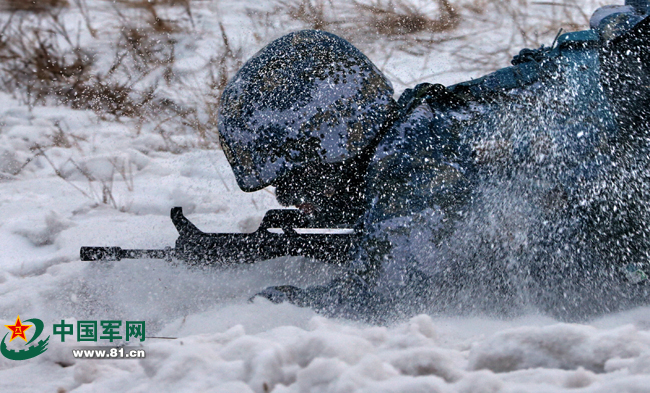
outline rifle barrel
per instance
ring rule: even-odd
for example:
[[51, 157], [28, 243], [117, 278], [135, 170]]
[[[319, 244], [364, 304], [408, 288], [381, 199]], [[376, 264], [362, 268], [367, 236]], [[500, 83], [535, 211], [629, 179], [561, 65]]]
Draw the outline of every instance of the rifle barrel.
[[[296, 210], [271, 210], [267, 212], [258, 230], [253, 233], [206, 233], [201, 231], [184, 216], [179, 206], [171, 209], [171, 219], [179, 233], [174, 248], [156, 249], [123, 249], [119, 247], [80, 247], [80, 257], [81, 261], [119, 261], [123, 259], [163, 259], [170, 262], [174, 259], [182, 260], [189, 265], [218, 265], [223, 266], [250, 263], [285, 256], [301, 256], [318, 260], [327, 263], [343, 264], [347, 261], [355, 243], [359, 241], [360, 234], [353, 230], [342, 233], [309, 233], [315, 229], [342, 230], [336, 223], [331, 223], [331, 228], [314, 227], [312, 222]], [[270, 229], [280, 229], [280, 233], [271, 232]], [[307, 234], [296, 232], [306, 230]]]
[[119, 261], [122, 259], [166, 259], [170, 257], [172, 252], [171, 249], [148, 249], [123, 249], [119, 247], [81, 247], [80, 252], [80, 259], [83, 261]]

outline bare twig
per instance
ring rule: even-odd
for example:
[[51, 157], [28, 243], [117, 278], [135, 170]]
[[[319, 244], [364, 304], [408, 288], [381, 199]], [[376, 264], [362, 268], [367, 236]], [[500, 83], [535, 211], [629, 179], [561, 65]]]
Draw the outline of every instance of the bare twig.
[[[56, 175], [78, 191], [87, 198], [91, 198], [91, 196], [83, 190], [67, 179], [45, 153], [45, 152], [40, 145], [36, 144], [32, 149], [38, 151], [38, 155], [43, 157], [47, 161], [54, 171]], [[79, 169], [82, 169], [71, 159], [67, 160], [74, 165]]]
[[74, 0], [76, 5], [85, 21], [86, 27], [89, 32], [93, 38], [97, 38], [97, 30], [92, 27], [90, 13], [87, 5], [86, 0]]

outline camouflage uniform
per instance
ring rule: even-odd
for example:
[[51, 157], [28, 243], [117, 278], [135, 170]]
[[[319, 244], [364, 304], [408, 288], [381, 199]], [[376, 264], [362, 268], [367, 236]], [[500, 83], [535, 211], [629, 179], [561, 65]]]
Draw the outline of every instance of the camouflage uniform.
[[[265, 108], [250, 109], [250, 86], [235, 80], [228, 88], [240, 90], [224, 94], [238, 100], [225, 100], [222, 115], [245, 111], [269, 150], [278, 148], [278, 117], [285, 125], [297, 120], [295, 114], [306, 116], [313, 143], [280, 144], [284, 152], [266, 155], [287, 158], [254, 165], [258, 168], [308, 161], [310, 156], [326, 162], [344, 161], [361, 151], [369, 152], [364, 169], [365, 206], [355, 224], [366, 233], [351, 262], [350, 273], [328, 285], [308, 288], [274, 287], [261, 294], [274, 300], [287, 300], [335, 315], [399, 315], [436, 310], [472, 311], [476, 309], [512, 312], [532, 304], [573, 319], [587, 312], [610, 310], [646, 297], [643, 287], [632, 290], [618, 280], [618, 265], [635, 263], [650, 250], [644, 228], [646, 194], [624, 175], [645, 168], [645, 145], [629, 135], [635, 133], [620, 112], [638, 113], [638, 108], [627, 108], [630, 93], [644, 106], [648, 96], [647, 83], [612, 81], [612, 75], [621, 73], [620, 64], [635, 63], [648, 75], [647, 49], [610, 46], [643, 18], [628, 10], [611, 10], [598, 18], [592, 30], [560, 35], [552, 48], [526, 49], [513, 59], [514, 65], [473, 81], [450, 86], [423, 84], [405, 91], [396, 104], [391, 102], [392, 89], [376, 69], [369, 70], [366, 62], [348, 64], [317, 80], [323, 81], [335, 75], [357, 79], [353, 83], [369, 94], [352, 89], [340, 99], [360, 102], [352, 111], [344, 104], [327, 106], [321, 114], [319, 97], [305, 97], [307, 110], [286, 106], [292, 116], [259, 116]], [[265, 171], [237, 171], [249, 165], [241, 160], [265, 160], [265, 155], [251, 155], [260, 141], [250, 144], [250, 134], [219, 130], [230, 148], [229, 159], [243, 189], [258, 189], [280, 175], [271, 170], [265, 179]], [[253, 73], [268, 81], [268, 73], [252, 66], [243, 73], [248, 81]], [[340, 44], [351, 60], [362, 58], [357, 49]], [[335, 128], [339, 126], [356, 131], [323, 133], [323, 127]], [[322, 32], [299, 32], [290, 38], [320, 36]], [[329, 70], [331, 57], [317, 55], [324, 59], [318, 66]], [[613, 213], [624, 210], [626, 218]], [[372, 74], [368, 85], [362, 79]], [[346, 74], [345, 69], [362, 70]]]
[[[647, 288], [621, 281], [620, 267], [647, 261], [650, 233], [643, 224], [649, 221], [647, 183], [640, 174], [646, 173], [648, 152], [643, 135], [647, 135], [648, 72], [647, 27], [644, 45], [614, 49], [606, 46], [643, 19], [631, 13], [615, 13], [603, 19], [595, 29], [561, 35], [553, 47], [524, 51], [513, 59], [513, 65], [477, 80], [446, 87], [422, 84], [400, 97], [401, 117], [378, 146], [368, 170], [370, 206], [365, 217], [366, 240], [355, 262], [358, 271], [378, 270], [373, 284], [393, 311], [402, 307], [406, 313], [435, 310], [512, 312], [533, 305], [565, 318], [576, 318], [596, 312], [607, 311], [647, 300]], [[633, 87], [627, 91], [611, 79], [624, 77], [616, 65], [633, 63], [642, 52], [636, 63], [643, 71], [632, 76]], [[630, 111], [643, 120], [626, 125], [617, 101], [636, 102], [636, 109]], [[612, 52], [625, 53], [622, 59]]]

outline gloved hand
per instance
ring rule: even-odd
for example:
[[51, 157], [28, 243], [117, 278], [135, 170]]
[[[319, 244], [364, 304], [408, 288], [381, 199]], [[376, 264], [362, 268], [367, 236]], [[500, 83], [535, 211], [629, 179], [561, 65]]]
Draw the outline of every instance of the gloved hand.
[[309, 307], [321, 314], [334, 317], [341, 317], [358, 320], [376, 320], [381, 317], [379, 307], [384, 303], [383, 299], [379, 294], [372, 292], [370, 286], [358, 275], [351, 272], [341, 277], [333, 280], [325, 285], [312, 286], [304, 289], [287, 285], [269, 287], [254, 296], [251, 300], [258, 296], [268, 299], [274, 303], [288, 302], [301, 307]]
[[274, 303], [278, 304], [286, 301], [287, 302], [303, 307], [308, 306], [305, 302], [307, 295], [306, 291], [300, 288], [288, 285], [284, 285], [282, 286], [271, 286], [258, 293], [248, 300], [252, 302], [255, 297], [262, 297], [267, 299]]

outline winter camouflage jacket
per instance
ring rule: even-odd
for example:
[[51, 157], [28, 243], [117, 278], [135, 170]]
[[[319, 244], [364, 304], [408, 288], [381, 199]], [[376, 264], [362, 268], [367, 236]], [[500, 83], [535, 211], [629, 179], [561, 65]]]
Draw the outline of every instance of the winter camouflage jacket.
[[[297, 75], [266, 66], [280, 62], [310, 62], [297, 48], [326, 33], [297, 33], [276, 41], [247, 63], [224, 93], [220, 131], [225, 150], [243, 189], [259, 189], [297, 167], [322, 154], [324, 162], [335, 162], [332, 147], [344, 158], [354, 156], [353, 148], [371, 152], [362, 166], [365, 205], [356, 225], [365, 235], [352, 256], [348, 274], [329, 284], [302, 289], [286, 286], [269, 288], [260, 294], [276, 301], [288, 300], [333, 315], [401, 315], [424, 311], [474, 311], [516, 312], [532, 306], [570, 319], [646, 301], [646, 288], [641, 281], [649, 250], [648, 239], [648, 148], [647, 139], [650, 99], [649, 21], [646, 10], [623, 6], [602, 8], [592, 17], [590, 30], [560, 35], [551, 47], [520, 51], [510, 66], [478, 79], [451, 86], [422, 84], [403, 92], [389, 121], [375, 109], [389, 106], [388, 88], [381, 82], [381, 99], [358, 105], [349, 106], [350, 97], [366, 97], [362, 76], [378, 72], [357, 49], [340, 39], [324, 39], [350, 53], [351, 75], [363, 89], [356, 92], [342, 81], [341, 99], [324, 109], [313, 107], [318, 82], [302, 69], [298, 73], [308, 86], [294, 103], [272, 94], [277, 103], [259, 99], [259, 92], [286, 90]], [[354, 127], [370, 119], [385, 128], [371, 127], [372, 144], [344, 133], [330, 133], [319, 142], [319, 127]], [[324, 80], [340, 71], [335, 65], [325, 60], [318, 68]], [[299, 129], [295, 113], [302, 113], [303, 125]], [[300, 143], [299, 134], [304, 132], [310, 144]], [[259, 147], [269, 154], [251, 155]], [[290, 48], [290, 55], [272, 50]], [[351, 112], [348, 121], [340, 110]], [[284, 138], [293, 143], [273, 143]]]
[[451, 86], [423, 84], [405, 92], [399, 99], [400, 117], [378, 145], [368, 171], [368, 208], [363, 220], [366, 235], [352, 265], [369, 285], [376, 301], [391, 304], [391, 309], [406, 312], [440, 310], [466, 312], [478, 309], [485, 311], [511, 312], [534, 306], [566, 318], [576, 318], [645, 301], [647, 288], [634, 282], [647, 265], [648, 247], [648, 157], [647, 134], [650, 97], [648, 66], [649, 23], [623, 6], [592, 18], [593, 29], [560, 35], [552, 47], [523, 51], [511, 61], [513, 65], [479, 79]]

